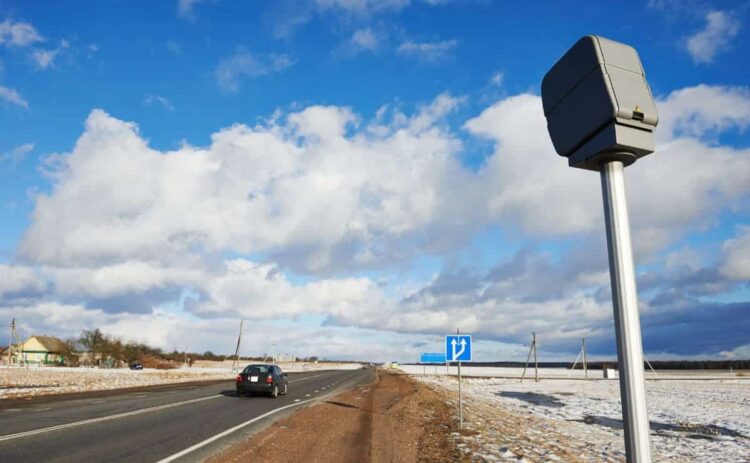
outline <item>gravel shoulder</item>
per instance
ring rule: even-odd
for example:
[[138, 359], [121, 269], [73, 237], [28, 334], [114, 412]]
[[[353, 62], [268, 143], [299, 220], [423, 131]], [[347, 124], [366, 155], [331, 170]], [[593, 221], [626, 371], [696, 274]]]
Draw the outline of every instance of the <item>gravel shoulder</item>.
[[247, 440], [210, 459], [211, 463], [247, 461], [257, 455], [263, 455], [264, 463], [277, 463], [295, 461], [335, 463], [362, 462], [445, 462], [462, 461], [451, 440], [451, 433], [456, 431], [453, 411], [448, 407], [446, 395], [418, 382], [406, 375], [378, 370], [373, 384], [358, 387], [320, 402], [279, 421]]

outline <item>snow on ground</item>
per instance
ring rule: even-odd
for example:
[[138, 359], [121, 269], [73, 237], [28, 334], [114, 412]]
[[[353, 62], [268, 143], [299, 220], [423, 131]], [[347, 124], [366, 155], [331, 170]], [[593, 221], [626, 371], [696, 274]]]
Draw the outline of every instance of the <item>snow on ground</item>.
[[[480, 461], [533, 461], [624, 461], [624, 451], [619, 390], [619, 382], [615, 380], [548, 379], [538, 382], [507, 378], [466, 378], [462, 383], [466, 406], [464, 415], [468, 422], [466, 432], [454, 437], [462, 451], [473, 453]], [[722, 380], [702, 380], [697, 374], [687, 375], [691, 380], [649, 380], [646, 384], [654, 461], [691, 462], [731, 462], [750, 461], [750, 378], [739, 377]], [[419, 371], [411, 373], [418, 379], [428, 384], [449, 390], [456, 398], [457, 382], [455, 377], [424, 375], [420, 366]]]
[[[146, 369], [142, 370], [59, 367], [0, 367], [0, 400], [6, 399], [65, 393], [116, 389], [175, 383], [210, 380], [232, 380], [235, 374], [231, 369], [231, 362], [227, 365], [218, 363], [212, 367], [199, 367], [164, 370]], [[358, 369], [360, 364], [298, 363], [281, 363], [282, 371], [292, 372], [334, 369]], [[239, 364], [243, 367], [247, 362]]]

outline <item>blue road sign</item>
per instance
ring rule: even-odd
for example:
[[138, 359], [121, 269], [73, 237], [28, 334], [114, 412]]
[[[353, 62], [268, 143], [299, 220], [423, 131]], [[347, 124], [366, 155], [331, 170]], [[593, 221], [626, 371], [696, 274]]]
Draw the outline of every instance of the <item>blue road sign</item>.
[[420, 363], [433, 363], [442, 364], [446, 362], [446, 357], [445, 353], [427, 353], [423, 352], [420, 356]]
[[459, 361], [472, 362], [472, 352], [471, 335], [446, 335], [446, 349], [445, 354], [447, 361]]

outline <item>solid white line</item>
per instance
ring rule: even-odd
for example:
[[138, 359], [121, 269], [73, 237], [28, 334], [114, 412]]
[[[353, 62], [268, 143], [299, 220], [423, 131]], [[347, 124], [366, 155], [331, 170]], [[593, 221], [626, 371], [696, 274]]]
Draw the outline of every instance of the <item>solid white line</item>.
[[52, 431], [66, 429], [94, 423], [112, 420], [125, 417], [137, 415], [154, 411], [166, 409], [197, 402], [223, 397], [220, 393], [219, 395], [206, 397], [168, 404], [111, 415], [75, 422], [58, 425], [14, 434], [0, 436], [0, 442], [44, 433]]
[[264, 414], [228, 429], [205, 440], [168, 457], [158, 461], [157, 463], [167, 463], [171, 462], [205, 446], [234, 432], [262, 419], [284, 410], [310, 402], [317, 399], [310, 399], [303, 401], [290, 404], [270, 411]]

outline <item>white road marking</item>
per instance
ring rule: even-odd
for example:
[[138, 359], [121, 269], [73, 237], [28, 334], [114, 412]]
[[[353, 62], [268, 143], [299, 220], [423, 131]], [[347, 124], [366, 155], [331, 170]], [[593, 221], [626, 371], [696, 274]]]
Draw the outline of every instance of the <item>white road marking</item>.
[[310, 402], [317, 399], [310, 399], [303, 401], [294, 403], [270, 411], [264, 414], [233, 427], [203, 441], [166, 458], [158, 461], [157, 463], [168, 463], [176, 460], [215, 441], [224, 437], [238, 430], [262, 419], [284, 410], [306, 403]]
[[112, 420], [116, 419], [175, 407], [217, 398], [225, 396], [220, 394], [212, 396], [206, 397], [168, 404], [116, 414], [59, 425], [47, 427], [19, 433], [0, 436], [0, 442], [44, 433], [59, 430], [71, 428], [94, 423]]
[[35, 409], [32, 411], [38, 412], [50, 410], [53, 408], [51, 407], [48, 407], [44, 408]]
[[310, 397], [310, 394], [305, 394], [305, 397]]
[[[170, 408], [222, 397], [222, 394], [212, 396], [199, 398], [157, 406], [90, 419], [43, 428], [12, 434], [4, 435], [0, 435], [0, 442], [11, 440], [58, 430], [67, 429], [84, 425], [117, 419]], [[319, 374], [289, 382], [299, 382], [321, 376], [324, 374]], [[259, 417], [256, 420], [280, 410], [287, 407], [282, 407]], [[8, 412], [21, 411], [19, 407], [4, 410]], [[310, 400], [305, 401], [286, 406], [289, 407], [310, 401]], [[141, 398], [149, 397], [148, 395], [138, 395], [134, 397]], [[88, 402], [91, 403], [103, 403], [107, 401], [101, 401], [99, 402]], [[308, 393], [305, 397], [309, 397]]]
[[300, 399], [295, 399], [294, 401], [295, 403], [300, 401]]
[[318, 390], [314, 390], [314, 393], [318, 393], [320, 391]]
[[319, 374], [317, 375], [309, 376], [307, 377], [291, 381], [288, 382], [292, 383], [299, 382], [308, 380], [314, 378], [322, 376], [324, 376], [323, 374]]

